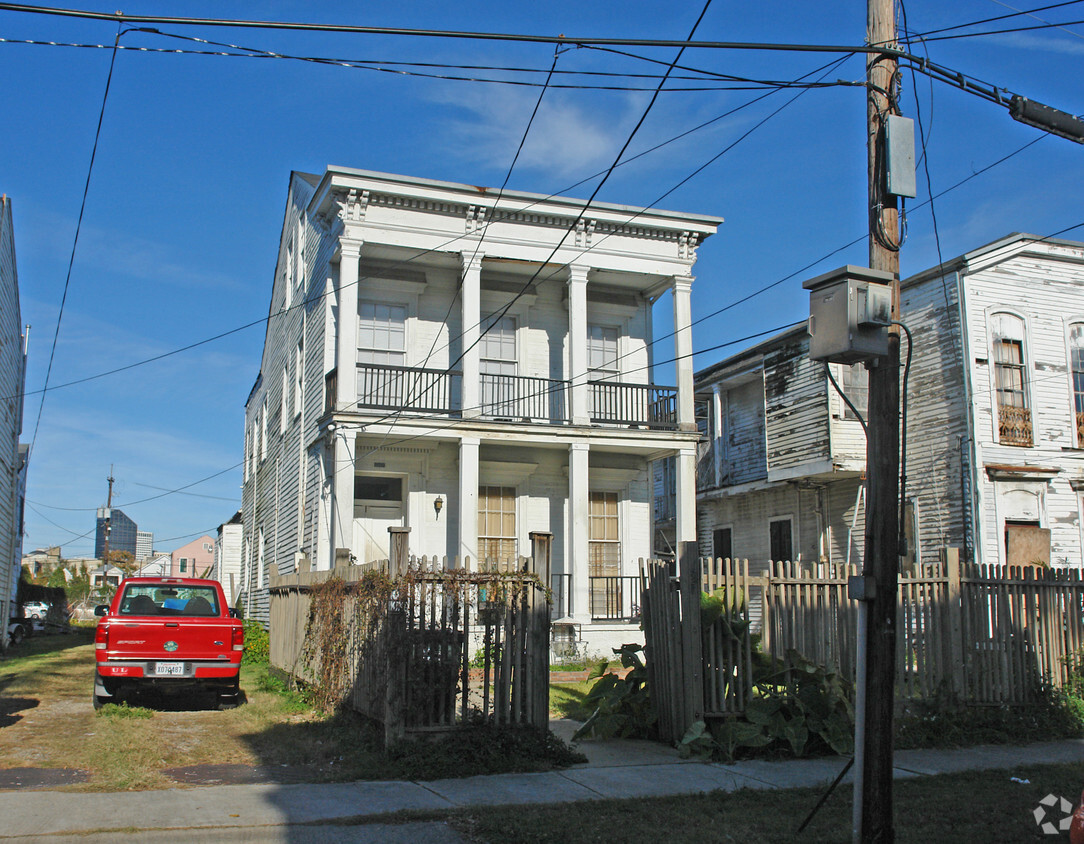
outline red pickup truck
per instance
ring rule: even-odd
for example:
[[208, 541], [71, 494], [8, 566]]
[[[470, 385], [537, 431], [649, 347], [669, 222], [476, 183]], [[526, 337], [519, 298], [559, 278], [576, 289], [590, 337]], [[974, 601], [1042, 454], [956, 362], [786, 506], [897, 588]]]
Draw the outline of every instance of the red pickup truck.
[[93, 696], [94, 708], [118, 700], [126, 691], [152, 688], [168, 691], [202, 688], [218, 695], [219, 708], [229, 708], [238, 702], [240, 665], [244, 646], [242, 622], [232, 616], [218, 581], [184, 578], [134, 577], [122, 581], [110, 605], [99, 606], [95, 642], [96, 663]]

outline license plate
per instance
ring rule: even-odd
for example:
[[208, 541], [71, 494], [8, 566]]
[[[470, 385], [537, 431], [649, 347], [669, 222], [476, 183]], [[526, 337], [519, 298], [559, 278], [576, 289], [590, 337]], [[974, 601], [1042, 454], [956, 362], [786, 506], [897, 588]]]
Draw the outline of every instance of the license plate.
[[157, 662], [155, 665], [155, 672], [157, 675], [176, 676], [183, 676], [184, 672], [184, 662]]

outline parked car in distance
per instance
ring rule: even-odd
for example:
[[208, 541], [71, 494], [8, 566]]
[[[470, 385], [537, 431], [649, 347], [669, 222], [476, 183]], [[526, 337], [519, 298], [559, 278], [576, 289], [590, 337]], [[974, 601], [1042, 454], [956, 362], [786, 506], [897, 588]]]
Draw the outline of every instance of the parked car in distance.
[[49, 603], [34, 601], [24, 603], [23, 608], [23, 617], [30, 619], [44, 619], [49, 611], [50, 607]]
[[121, 698], [127, 691], [153, 689], [169, 692], [204, 690], [217, 694], [220, 709], [236, 706], [239, 696], [239, 672], [244, 644], [242, 621], [234, 618], [218, 581], [187, 578], [134, 577], [123, 580], [109, 605], [96, 607], [95, 666], [93, 697], [95, 709]]

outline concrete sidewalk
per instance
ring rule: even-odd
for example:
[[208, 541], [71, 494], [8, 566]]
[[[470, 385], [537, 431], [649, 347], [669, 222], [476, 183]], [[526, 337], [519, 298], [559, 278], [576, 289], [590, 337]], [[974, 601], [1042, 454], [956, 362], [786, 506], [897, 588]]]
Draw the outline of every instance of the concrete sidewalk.
[[[330, 826], [406, 810], [444, 812], [472, 806], [557, 803], [598, 799], [683, 795], [715, 790], [774, 789], [827, 785], [844, 769], [844, 758], [777, 761], [746, 761], [728, 765], [679, 759], [676, 750], [646, 741], [585, 741], [578, 746], [590, 761], [556, 772], [471, 777], [424, 782], [368, 782], [284, 785], [268, 784], [219, 786], [103, 794], [48, 791], [0, 791], [0, 840], [30, 838], [41, 844], [78, 835], [81, 842], [125, 840], [129, 835], [141, 841], [342, 841], [459, 842], [456, 832], [440, 822], [388, 827], [354, 827]], [[1068, 740], [1015, 747], [987, 746], [951, 751], [933, 750], [899, 751], [895, 757], [896, 776], [901, 778], [978, 769], [994, 769], [1064, 762], [1084, 762], [1084, 740]], [[561, 738], [569, 737], [577, 724], [558, 720], [550, 725]]]

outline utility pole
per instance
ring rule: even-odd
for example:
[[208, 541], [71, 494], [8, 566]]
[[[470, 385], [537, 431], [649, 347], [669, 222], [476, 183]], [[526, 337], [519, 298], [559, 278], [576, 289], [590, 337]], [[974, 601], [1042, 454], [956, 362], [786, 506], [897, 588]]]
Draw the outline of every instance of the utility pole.
[[103, 546], [103, 563], [107, 570], [109, 565], [109, 544], [111, 528], [111, 508], [112, 490], [114, 482], [113, 471], [113, 467], [111, 464], [110, 475], [107, 479], [108, 483], [108, 487], [107, 504], [105, 510], [105, 536]]
[[[898, 514], [900, 459], [899, 329], [890, 325], [888, 355], [870, 364], [867, 448], [868, 488], [865, 537], [864, 575], [873, 588], [865, 604], [864, 630], [866, 654], [864, 675], [858, 679], [864, 685], [864, 702], [858, 714], [861, 745], [855, 748], [857, 762], [854, 825], [854, 842], [890, 842], [894, 841], [892, 785], [896, 622], [899, 523]], [[896, 97], [898, 64], [896, 57], [872, 52], [867, 61], [869, 241], [869, 267], [891, 273], [892, 319], [899, 320], [899, 224], [896, 196], [887, 193], [885, 131], [886, 118], [897, 111]], [[893, 0], [868, 0], [867, 44], [897, 48]]]

